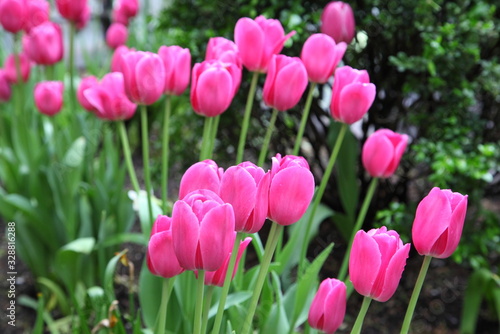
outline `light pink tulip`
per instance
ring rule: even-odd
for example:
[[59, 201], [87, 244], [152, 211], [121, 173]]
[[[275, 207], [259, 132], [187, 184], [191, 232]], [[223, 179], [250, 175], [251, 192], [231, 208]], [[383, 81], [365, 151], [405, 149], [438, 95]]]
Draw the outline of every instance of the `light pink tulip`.
[[162, 60], [165, 68], [165, 82], [164, 93], [170, 95], [181, 95], [185, 90], [189, 84], [191, 72], [191, 55], [189, 49], [173, 45], [175, 46], [161, 46], [158, 51], [158, 54]]
[[281, 225], [289, 225], [298, 221], [305, 213], [313, 197], [315, 185], [314, 178], [309, 168], [307, 161], [302, 157], [288, 155], [282, 158], [279, 153], [272, 158], [271, 179], [269, 194], [269, 205], [268, 218]]
[[24, 28], [27, 33], [34, 27], [39, 25], [49, 20], [49, 16], [50, 6], [47, 0], [28, 0], [26, 4], [27, 6], [27, 19]]
[[180, 274], [185, 270], [180, 265], [175, 254], [173, 246], [171, 223], [171, 218], [163, 215], [159, 215], [153, 225], [147, 250], [146, 259], [148, 269], [155, 275], [166, 278], [170, 278]]
[[209, 190], [203, 189], [187, 194], [182, 200], [175, 201], [172, 213], [172, 235], [175, 253], [181, 266], [188, 270], [199, 270], [214, 271], [220, 268], [224, 263], [233, 246], [235, 237], [234, 224], [234, 214], [232, 206], [223, 202], [217, 194]]
[[28, 8], [25, 0], [0, 0], [0, 23], [4, 29], [12, 33], [16, 33], [24, 29], [27, 23], [28, 19]]
[[220, 183], [224, 172], [222, 168], [219, 168], [216, 162], [212, 160], [203, 160], [205, 161], [198, 162], [189, 167], [183, 175], [180, 182], [179, 197], [181, 200], [190, 192], [200, 189], [207, 189], [219, 194]]
[[95, 112], [97, 112], [97, 108], [92, 105], [87, 99], [84, 95], [85, 90], [98, 84], [98, 79], [94, 76], [89, 76], [82, 78], [77, 90], [77, 99], [82, 107], [88, 111]]
[[108, 28], [107, 32], [106, 33], [106, 42], [108, 46], [112, 49], [115, 49], [122, 45], [125, 45], [128, 37], [128, 30], [126, 26], [120, 23], [112, 23]]
[[330, 76], [332, 76], [338, 64], [344, 55], [347, 45], [346, 43], [342, 42], [336, 44], [334, 40], [329, 36], [325, 34], [312, 34], [306, 41], [303, 46], [301, 57], [307, 71], [308, 77], [311, 82], [320, 83], [326, 83]]
[[267, 19], [263, 16], [259, 16], [253, 20], [246, 17], [240, 18], [236, 24], [234, 34], [235, 42], [239, 50], [243, 65], [250, 71], [254, 71], [266, 73], [270, 62], [273, 55], [280, 53], [284, 45], [285, 41], [295, 34], [295, 30], [286, 35], [284, 34], [284, 30], [280, 22], [274, 19]]
[[[12, 84], [18, 82], [15, 56], [12, 54], [6, 58], [4, 65], [4, 70], [8, 81]], [[31, 69], [31, 63], [29, 59], [26, 54], [22, 53], [19, 56], [21, 74], [21, 78], [23, 82], [27, 82], [29, 80]]]
[[8, 80], [5, 71], [2, 69], [0, 69], [0, 102], [6, 102], [10, 100], [12, 91], [10, 82]]
[[63, 83], [59, 81], [44, 81], [36, 84], [34, 91], [34, 98], [35, 104], [39, 111], [45, 115], [52, 116], [60, 112], [63, 104], [63, 96], [64, 90]]
[[330, 109], [332, 117], [337, 121], [348, 124], [352, 124], [360, 120], [365, 115], [375, 99], [376, 89], [374, 84], [370, 83], [369, 74], [364, 70], [357, 70], [348, 66], [344, 66], [336, 69], [334, 76], [334, 82], [332, 90], [332, 99]]
[[122, 59], [122, 55], [123, 55], [131, 51], [135, 51], [135, 49], [131, 48], [130, 50], [127, 46], [123, 45], [115, 49], [112, 56], [111, 63], [111, 72], [122, 72], [121, 68]]
[[61, 15], [63, 17], [68, 20], [76, 23], [82, 20], [82, 16], [86, 9], [88, 11], [88, 5], [87, 0], [55, 0], [57, 9]]
[[290, 57], [283, 55], [275, 55], [270, 61], [263, 90], [263, 99], [266, 105], [275, 108], [280, 111], [284, 111], [293, 108], [299, 101], [307, 86], [308, 81], [306, 68], [300, 58], [296, 57]]
[[328, 278], [322, 281], [316, 294], [311, 304], [308, 315], [308, 321], [311, 327], [322, 331], [328, 334], [333, 334], [340, 326], [343, 322], [345, 316], [347, 299], [346, 296], [346, 285], [342, 281], [332, 278]]
[[250, 162], [243, 162], [236, 166], [233, 166], [227, 169], [222, 176], [220, 184], [220, 196], [224, 202], [231, 204], [233, 206], [235, 217], [235, 230], [238, 232], [251, 233], [257, 233], [262, 227], [266, 219], [268, 211], [270, 179], [270, 173], [265, 173], [263, 169]]
[[321, 16], [321, 32], [330, 36], [338, 43], [340, 42], [344, 42], [348, 44], [353, 40], [355, 32], [355, 20], [353, 11], [349, 4], [339, 1], [329, 2], [324, 9]]
[[87, 100], [96, 110], [95, 112], [97, 116], [103, 119], [114, 121], [119, 120], [125, 120], [130, 118], [134, 115], [137, 105], [130, 101], [125, 93], [124, 86], [124, 81], [122, 73], [116, 72], [111, 72], [104, 76], [99, 83], [88, 88], [83, 91], [83, 95]]
[[58, 24], [48, 21], [32, 28], [28, 34], [23, 37], [23, 48], [30, 60], [39, 65], [52, 65], [62, 60], [64, 52], [63, 40], [61, 27]]
[[355, 290], [361, 295], [372, 298], [380, 302], [384, 302], [391, 298], [398, 286], [409, 254], [410, 244], [408, 243], [404, 245], [397, 232], [392, 230], [388, 230], [384, 226], [378, 229], [373, 229], [367, 232], [360, 230], [355, 235], [349, 260], [349, 274]]
[[367, 138], [362, 150], [362, 162], [364, 167], [372, 177], [376, 177], [387, 178], [393, 175], [399, 165], [402, 156], [406, 148], [408, 141], [408, 135], [396, 133], [388, 129], [379, 129]]
[[459, 243], [461, 237], [466, 214], [468, 200], [468, 196], [449, 190], [444, 190], [434, 187], [424, 199], [419, 204], [416, 211], [415, 218], [412, 229], [412, 239], [415, 247], [420, 255], [427, 255], [438, 258], [447, 258], [455, 251]]
[[223, 62], [233, 63], [237, 65], [238, 67], [242, 68], [242, 63], [237, 46], [234, 42], [223, 37], [214, 37], [209, 39], [206, 52], [205, 60], [219, 60]]

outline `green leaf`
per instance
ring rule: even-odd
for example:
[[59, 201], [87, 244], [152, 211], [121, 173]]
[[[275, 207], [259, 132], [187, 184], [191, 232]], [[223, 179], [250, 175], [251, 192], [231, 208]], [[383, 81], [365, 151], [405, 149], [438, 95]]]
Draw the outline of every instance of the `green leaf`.
[[71, 251], [77, 253], [86, 254], [90, 254], [92, 251], [94, 247], [95, 243], [95, 239], [92, 237], [88, 237], [86, 238], [80, 238], [73, 241], [67, 244], [60, 249], [63, 251]]
[[95, 238], [79, 238], [65, 245], [57, 252], [55, 264], [58, 273], [65, 283], [68, 290], [73, 291], [78, 282], [84, 281], [85, 277], [92, 274], [90, 271], [81, 271], [85, 268], [82, 264], [83, 258], [85, 255], [89, 255], [93, 250], [95, 243]]
[[491, 272], [486, 269], [480, 269], [475, 271], [470, 275], [467, 287], [464, 296], [461, 320], [460, 331], [461, 334], [472, 334], [476, 332], [476, 325], [482, 300], [489, 282], [491, 279]]
[[120, 258], [129, 250], [125, 249], [113, 257], [108, 263], [105, 270], [103, 287], [109, 303], [113, 302], [116, 298], [113, 285], [116, 268]]
[[359, 142], [350, 131], [347, 131], [340, 150], [339, 155], [341, 158], [336, 161], [336, 168], [338, 193], [344, 209], [347, 215], [353, 222], [355, 221], [359, 198], [359, 186], [357, 174], [357, 168], [359, 156]]
[[41, 285], [46, 287], [49, 291], [53, 293], [56, 298], [57, 301], [59, 306], [59, 310], [65, 315], [68, 315], [70, 310], [69, 306], [67, 302], [68, 298], [67, 296], [58, 284], [57, 284], [53, 281], [47, 278], [43, 277], [39, 277], [36, 282]]
[[81, 165], [85, 155], [86, 139], [83, 137], [79, 137], [73, 142], [71, 146], [66, 153], [64, 157], [62, 162], [69, 167], [77, 167]]
[[154, 328], [155, 323], [157, 318], [158, 310], [160, 307], [162, 292], [162, 286], [163, 278], [153, 275], [149, 270], [146, 264], [146, 261], [144, 261], [139, 278], [139, 301], [141, 306], [141, 310], [145, 325], [149, 328]]
[[[226, 301], [224, 308], [224, 310], [226, 310], [231, 307], [235, 305], [238, 305], [249, 299], [252, 295], [252, 292], [248, 291], [239, 291], [228, 295]], [[209, 319], [216, 315], [218, 306], [219, 303], [216, 303], [210, 308], [208, 318], [209, 316]]]

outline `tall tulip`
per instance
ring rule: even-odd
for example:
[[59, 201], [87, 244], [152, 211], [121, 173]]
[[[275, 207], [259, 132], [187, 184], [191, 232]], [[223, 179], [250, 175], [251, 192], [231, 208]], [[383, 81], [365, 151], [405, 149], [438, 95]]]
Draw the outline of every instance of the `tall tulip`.
[[242, 64], [241, 59], [237, 45], [234, 42], [223, 37], [214, 37], [209, 39], [206, 52], [205, 60], [220, 60], [224, 62], [234, 63], [241, 68]]
[[328, 278], [322, 281], [316, 294], [311, 304], [308, 315], [308, 321], [311, 326], [328, 334], [334, 333], [340, 326], [344, 320], [346, 309], [346, 284], [338, 279]]
[[131, 51], [135, 51], [136, 50], [132, 48], [130, 49], [126, 46], [125, 45], [121, 45], [114, 50], [111, 60], [111, 62], [110, 66], [111, 72], [122, 72], [122, 65], [121, 67], [122, 59], [122, 55], [123, 55]]
[[94, 76], [87, 76], [83, 78], [82, 79], [77, 90], [77, 99], [82, 107], [88, 111], [95, 112], [97, 111], [97, 108], [92, 105], [87, 99], [84, 94], [85, 90], [98, 84], [98, 79]]
[[2, 69], [0, 69], [0, 102], [4, 102], [9, 101], [11, 96], [12, 92], [11, 86], [7, 78], [5, 71]]
[[[7, 80], [11, 83], [18, 83], [16, 64], [15, 56], [11, 54], [6, 59], [4, 65], [4, 69]], [[29, 79], [31, 70], [31, 63], [29, 59], [25, 53], [21, 53], [19, 56], [21, 75], [21, 80], [26, 83]]]
[[61, 27], [57, 24], [53, 22], [47, 21], [37, 26], [33, 27], [23, 40], [23, 47], [28, 57], [34, 62], [39, 65], [52, 65], [62, 60], [64, 52], [62, 33]]
[[0, 3], [0, 23], [4, 29], [12, 33], [16, 33], [24, 29], [27, 23], [28, 19], [28, 8], [24, 0], [2, 0]]
[[189, 49], [173, 45], [175, 46], [161, 46], [158, 51], [158, 54], [162, 60], [165, 68], [165, 80], [164, 93], [170, 95], [181, 95], [185, 90], [189, 84], [191, 72], [191, 55]]
[[50, 6], [47, 0], [27, 0], [27, 19], [24, 28], [27, 33], [34, 27], [39, 25], [49, 20], [49, 16]]
[[327, 4], [322, 13], [321, 18], [321, 32], [331, 36], [337, 43], [344, 42], [348, 44], [353, 40], [355, 32], [355, 20], [353, 11], [349, 4], [339, 1], [334, 1]]
[[59, 81], [44, 81], [37, 84], [34, 89], [34, 98], [35, 104], [39, 111], [45, 115], [52, 116], [60, 112], [63, 104], [63, 91], [64, 93], [63, 83]]
[[399, 164], [408, 142], [408, 135], [396, 133], [388, 129], [380, 129], [370, 135], [363, 146], [362, 153], [362, 162], [364, 167], [372, 177], [378, 177], [387, 178], [393, 175]]
[[87, 0], [56, 0], [56, 6], [61, 16], [70, 21], [77, 22], [81, 20], [82, 14], [85, 10], [88, 5]]
[[126, 26], [120, 23], [112, 23], [108, 28], [106, 32], [106, 41], [107, 45], [112, 49], [115, 49], [122, 45], [125, 45], [128, 37], [128, 30]]
[[219, 193], [220, 183], [224, 172], [222, 168], [219, 168], [215, 161], [209, 159], [195, 163], [186, 170], [181, 179], [180, 183], [179, 198], [182, 199], [190, 192], [200, 189], [206, 189], [214, 192], [218, 194]]

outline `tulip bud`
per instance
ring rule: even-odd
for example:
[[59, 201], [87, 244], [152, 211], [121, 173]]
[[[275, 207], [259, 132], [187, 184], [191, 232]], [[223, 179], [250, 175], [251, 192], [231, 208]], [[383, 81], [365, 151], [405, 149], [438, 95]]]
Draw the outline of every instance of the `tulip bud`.
[[138, 0], [120, 0], [118, 6], [119, 10], [123, 12], [126, 17], [130, 18], [134, 17], [137, 15], [139, 8], [139, 4]]
[[188, 270], [199, 270], [214, 271], [218, 269], [222, 266], [233, 246], [235, 238], [234, 225], [234, 213], [231, 205], [223, 202], [218, 195], [209, 190], [203, 189], [187, 194], [182, 200], [175, 201], [172, 213], [172, 235], [175, 253], [181, 266]]
[[92, 76], [87, 76], [82, 79], [78, 87], [77, 92], [77, 99], [82, 107], [88, 111], [94, 112], [98, 111], [97, 110], [87, 99], [84, 95], [85, 90], [98, 84], [98, 81], [96, 77]]
[[0, 23], [4, 29], [12, 33], [16, 33], [20, 31], [24, 28], [27, 23], [28, 19], [28, 8], [24, 0], [2, 0], [0, 3]]
[[240, 57], [237, 45], [232, 41], [222, 37], [214, 37], [209, 39], [206, 52], [205, 60], [219, 60], [223, 62], [227, 62], [236, 64], [240, 69], [242, 66], [241, 57]]
[[5, 71], [2, 69], [0, 69], [0, 102], [6, 102], [10, 100], [11, 94], [12, 92], [11, 87], [6, 75]]
[[415, 218], [412, 229], [412, 239], [415, 247], [420, 255], [426, 255], [438, 258], [447, 258], [454, 252], [457, 247], [461, 237], [466, 214], [468, 200], [468, 196], [449, 190], [444, 190], [434, 187], [424, 199], [419, 204], [416, 211]]
[[324, 9], [321, 16], [321, 32], [330, 36], [338, 43], [340, 42], [344, 42], [348, 44], [353, 40], [355, 32], [355, 21], [353, 11], [349, 4], [339, 1], [329, 2]]
[[191, 72], [191, 55], [189, 49], [180, 47], [175, 45], [173, 46], [161, 46], [158, 51], [158, 54], [162, 60], [165, 68], [165, 82], [164, 93], [171, 95], [181, 95], [185, 90], [189, 84]]
[[27, 5], [27, 19], [24, 28], [27, 33], [34, 27], [39, 25], [49, 20], [49, 15], [50, 7], [49, 3], [45, 0], [28, 0]]
[[85, 6], [83, 10], [78, 17], [75, 22], [76, 29], [79, 30], [83, 29], [86, 26], [90, 19], [90, 10], [88, 5], [86, 6]]
[[63, 83], [59, 81], [42, 81], [35, 85], [34, 92], [34, 98], [35, 104], [39, 111], [45, 115], [52, 116], [60, 112], [63, 102], [63, 94], [64, 92]]
[[289, 225], [298, 221], [305, 213], [313, 197], [315, 185], [314, 178], [309, 168], [307, 161], [302, 157], [288, 155], [282, 158], [278, 153], [272, 160], [271, 177], [269, 195], [269, 205], [268, 218], [281, 225]]
[[322, 331], [328, 334], [332, 334], [339, 328], [343, 321], [345, 316], [347, 299], [346, 296], [346, 285], [342, 281], [332, 278], [328, 278], [322, 281], [309, 309], [308, 320], [309, 324], [314, 328]]
[[[16, 62], [15, 55], [11, 54], [6, 58], [4, 65], [4, 69], [7, 79], [11, 84], [18, 82], [16, 66]], [[31, 63], [28, 57], [23, 52], [19, 56], [20, 67], [21, 73], [21, 78], [23, 82], [27, 82], [29, 80], [31, 68]]]
[[88, 8], [87, 0], [56, 0], [56, 6], [61, 16], [70, 21], [77, 22], [81, 22], [83, 14]]
[[32, 28], [28, 34], [23, 37], [23, 48], [29, 58], [38, 65], [52, 65], [62, 60], [64, 51], [63, 48], [63, 44], [62, 31], [59, 25], [53, 22], [48, 21]]
[[344, 55], [347, 45], [343, 42], [336, 44], [334, 40], [329, 36], [325, 34], [313, 34], [305, 42], [302, 50], [301, 57], [307, 71], [308, 77], [311, 82], [320, 83], [326, 83], [329, 78], [334, 72], [338, 64]]
[[126, 44], [127, 39], [128, 35], [128, 30], [126, 26], [120, 23], [114, 23], [109, 26], [109, 27], [106, 33], [106, 42], [108, 46], [112, 49], [115, 49], [122, 45]]
[[378, 130], [368, 137], [363, 147], [362, 154], [362, 162], [364, 167], [371, 176], [385, 178], [392, 176], [399, 165], [401, 158], [406, 148], [408, 140], [408, 136], [404, 134], [399, 134], [387, 129]]
[[404, 245], [397, 232], [392, 230], [388, 230], [384, 226], [378, 229], [373, 229], [367, 232], [360, 230], [355, 235], [349, 260], [349, 274], [355, 290], [361, 295], [372, 298], [380, 302], [384, 302], [391, 298], [397, 288], [409, 254], [410, 244], [408, 243]]
[[337, 121], [348, 124], [352, 124], [362, 119], [372, 104], [375, 98], [376, 89], [374, 84], [370, 83], [368, 73], [364, 70], [359, 71], [348, 66], [344, 66], [336, 69], [334, 76], [334, 82], [332, 90], [332, 99], [330, 109], [332, 117]]
[[222, 168], [219, 168], [214, 160], [205, 160], [194, 164], [186, 170], [180, 181], [179, 198], [182, 199], [190, 192], [200, 189], [208, 189], [218, 194], [222, 176], [224, 172]]
[[263, 90], [263, 101], [269, 106], [275, 108], [280, 111], [283, 111], [294, 107], [299, 101], [307, 86], [307, 72], [303, 63], [298, 57], [290, 57], [283, 55], [275, 55], [270, 62]]

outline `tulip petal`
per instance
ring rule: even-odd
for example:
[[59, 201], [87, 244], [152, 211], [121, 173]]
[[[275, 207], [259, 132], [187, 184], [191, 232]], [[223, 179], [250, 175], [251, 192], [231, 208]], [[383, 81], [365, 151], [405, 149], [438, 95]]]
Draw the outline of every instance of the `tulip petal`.
[[174, 252], [172, 237], [172, 231], [162, 231], [164, 232], [156, 233], [150, 240], [148, 246], [148, 265], [151, 271], [156, 275], [167, 278], [173, 277], [183, 272], [184, 270], [180, 265]]
[[260, 26], [252, 19], [244, 17], [238, 20], [235, 27], [234, 38], [239, 50], [243, 65], [250, 71], [254, 71], [259, 70], [260, 65], [264, 48], [264, 34]]
[[368, 172], [372, 177], [382, 177], [385, 173], [394, 157], [394, 148], [390, 141], [386, 136], [374, 134], [368, 138], [363, 147], [362, 154], [362, 161], [363, 165]]
[[350, 84], [344, 87], [340, 93], [339, 102], [339, 107], [340, 121], [347, 124], [352, 124], [362, 119], [372, 104], [375, 98], [376, 89], [374, 85], [370, 83], [366, 84], [354, 83], [355, 84]]
[[392, 257], [386, 269], [384, 282], [382, 290], [379, 292], [375, 292], [375, 297], [374, 299], [380, 302], [384, 302], [391, 298], [398, 286], [403, 272], [406, 264], [406, 261], [408, 257], [411, 245], [408, 243], [398, 250]]
[[194, 110], [198, 113], [209, 117], [214, 117], [224, 112], [229, 106], [232, 100], [233, 94], [234, 93], [232, 79], [228, 71], [218, 68], [212, 68], [206, 70], [199, 76], [196, 89], [196, 96], [198, 103], [198, 110]]
[[218, 193], [220, 185], [220, 178], [217, 164], [211, 160], [207, 160], [193, 164], [188, 168], [182, 177], [180, 183], [179, 198], [182, 199], [190, 192], [201, 189], [206, 189]]
[[353, 241], [352, 248], [349, 260], [349, 275], [354, 287], [358, 293], [364, 296], [370, 296], [381, 266], [381, 254], [377, 242], [371, 237], [367, 235], [364, 231], [361, 230], [357, 232]]
[[142, 57], [137, 64], [135, 70], [136, 74], [135, 74], [138, 93], [140, 98], [140, 103], [148, 105], [154, 103], [161, 97], [165, 83], [165, 74], [163, 62], [158, 55], [153, 54]]
[[267, 217], [269, 204], [269, 192], [271, 177], [270, 173], [266, 173], [260, 181], [258, 185], [256, 198], [256, 203], [254, 209], [251, 214], [248, 220], [242, 230], [247, 233], [255, 233], [259, 231], [262, 227]]
[[182, 267], [188, 270], [192, 270], [197, 269], [195, 265], [196, 250], [197, 250], [200, 231], [200, 225], [197, 218], [188, 204], [181, 200], [175, 203], [172, 212], [172, 234], [174, 249], [176, 255], [179, 262]]
[[442, 258], [446, 258], [452, 255], [452, 254], [456, 249], [459, 243], [461, 237], [466, 214], [468, 200], [468, 196], [459, 195], [463, 197], [455, 208], [452, 213], [451, 218], [450, 225], [448, 229], [447, 243], [445, 251], [437, 257]]
[[324, 309], [327, 311], [332, 311], [331, 316], [329, 313], [324, 321], [323, 330], [326, 333], [334, 333], [341, 325], [344, 319], [346, 310], [346, 287], [344, 283], [334, 279], [331, 283], [332, 287], [330, 292], [327, 296], [325, 303]]
[[308, 81], [307, 76], [307, 72], [302, 62], [299, 58], [293, 58], [297, 60], [287, 65], [277, 72], [276, 78], [274, 84], [275, 88], [280, 90], [274, 94], [274, 98], [271, 105], [280, 111], [282, 111], [290, 109], [298, 103], [304, 92], [307, 86]]

